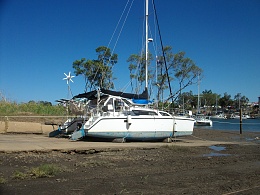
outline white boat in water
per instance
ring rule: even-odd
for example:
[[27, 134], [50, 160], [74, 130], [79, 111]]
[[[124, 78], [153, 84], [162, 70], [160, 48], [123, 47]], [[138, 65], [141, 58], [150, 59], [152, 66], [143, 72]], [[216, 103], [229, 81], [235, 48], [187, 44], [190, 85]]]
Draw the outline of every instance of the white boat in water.
[[[132, 140], [159, 140], [169, 138], [176, 136], [190, 135], [193, 133], [194, 123], [195, 119], [185, 117], [173, 116], [167, 112], [156, 109], [149, 108], [148, 93], [148, 85], [147, 78], [148, 80], [147, 70], [146, 71], [146, 83], [144, 91], [142, 94], [133, 94], [101, 89], [77, 95], [73, 99], [81, 98], [85, 98], [87, 102], [86, 107], [88, 120], [84, 121], [82, 128], [74, 132], [71, 136], [71, 140], [76, 140], [86, 136], [87, 137], [115, 139]], [[146, 69], [147, 69], [148, 49], [148, 41], [149, 43], [148, 34], [148, 0], [146, 0]]]
[[195, 124], [193, 125], [198, 126], [212, 126], [213, 124], [212, 119], [211, 121], [210, 116], [205, 116], [204, 114], [200, 114], [200, 80], [198, 75], [198, 100], [197, 109], [197, 113], [194, 117], [195, 121]]
[[[240, 119], [240, 117], [239, 113], [232, 113], [230, 117], [230, 119]], [[247, 115], [243, 115], [242, 114], [241, 119], [247, 119], [250, 117]]]
[[212, 116], [211, 117], [211, 118], [218, 119], [227, 119], [227, 116], [222, 113]]
[[212, 119], [211, 121], [210, 116], [200, 115], [202, 114], [198, 114], [194, 117], [195, 121], [195, 126], [212, 126], [213, 124]]

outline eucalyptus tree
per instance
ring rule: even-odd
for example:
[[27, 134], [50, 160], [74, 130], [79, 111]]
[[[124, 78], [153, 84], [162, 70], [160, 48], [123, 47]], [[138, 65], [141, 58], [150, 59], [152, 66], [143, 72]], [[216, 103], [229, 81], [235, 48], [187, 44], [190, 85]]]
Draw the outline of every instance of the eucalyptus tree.
[[[190, 58], [186, 57], [185, 56], [185, 52], [181, 51], [173, 55], [172, 48], [168, 46], [164, 48], [164, 52], [166, 64], [164, 61], [165, 66], [164, 71], [161, 75], [162, 76], [161, 85], [166, 85], [167, 80], [165, 79], [167, 75], [167, 70], [168, 72], [169, 80], [172, 86], [168, 85], [170, 86], [173, 92], [169, 97], [168, 100], [171, 99], [173, 100], [171, 101], [175, 101], [181, 93], [183, 89], [184, 89], [189, 86], [198, 82], [198, 76], [202, 77], [202, 74], [203, 70], [196, 65]], [[172, 85], [176, 80], [178, 87], [173, 90], [173, 89]]]
[[212, 92], [212, 90], [204, 90], [203, 92], [202, 90], [202, 95], [200, 95], [201, 97], [202, 106], [217, 106], [218, 102], [219, 98], [220, 100], [220, 95]]
[[236, 108], [240, 109], [240, 108], [245, 106], [249, 101], [249, 100], [246, 96], [242, 96], [241, 93], [237, 93], [234, 97], [234, 104]]
[[178, 97], [179, 101], [178, 101], [180, 106], [181, 104], [183, 108], [183, 109], [187, 110], [191, 110], [197, 106], [197, 97], [193, 95], [193, 92], [191, 91], [187, 92], [185, 92], [181, 93]]
[[[128, 67], [128, 68], [130, 72], [130, 78], [132, 91], [135, 93], [140, 93], [141, 89], [142, 88], [145, 81], [146, 72], [145, 67], [146, 62], [145, 61], [145, 55], [143, 52], [141, 55], [137, 54], [131, 54], [127, 60], [128, 63], [130, 63]], [[148, 70], [148, 80], [149, 80], [153, 77], [152, 72], [151, 70]], [[148, 67], [152, 59], [152, 56], [149, 52], [148, 57]]]
[[[182, 90], [191, 85], [197, 83], [197, 79], [198, 75], [202, 75], [202, 69], [197, 66], [190, 58], [185, 57], [185, 52], [179, 52], [175, 54], [172, 51], [172, 46], [167, 46], [163, 48], [163, 55], [156, 56], [156, 71], [149, 68], [148, 75], [148, 79], [153, 78], [152, 85], [157, 86], [158, 90], [157, 94], [157, 98], [160, 102], [166, 89], [172, 91], [171, 84], [175, 81], [177, 81], [178, 88], [174, 90], [174, 94], [170, 94], [169, 98], [167, 100], [174, 98], [173, 102], [177, 99]], [[129, 66], [131, 83], [132, 88], [135, 92], [139, 91], [138, 88], [145, 80], [145, 56], [143, 55], [133, 54], [128, 58], [127, 62], [130, 62]], [[148, 62], [148, 66], [153, 59], [152, 55], [149, 53]], [[134, 87], [134, 78], [136, 82]]]
[[117, 63], [118, 58], [118, 54], [112, 54], [109, 48], [108, 48], [104, 46], [101, 46], [97, 48], [96, 47], [97, 59], [90, 60], [85, 58], [80, 59], [73, 62], [74, 74], [75, 72], [76, 76], [81, 75], [84, 77], [85, 81], [85, 90], [87, 91], [99, 87], [107, 89], [113, 89], [114, 85], [113, 80], [116, 78], [113, 78], [113, 74], [112, 70], [113, 66]]
[[[163, 55], [159, 56], [157, 56], [157, 76], [156, 74], [157, 80], [155, 84], [156, 84], [158, 88], [158, 92], [157, 96], [158, 100], [159, 100], [163, 99], [164, 91], [168, 89], [169, 89], [169, 83], [168, 85], [167, 81], [172, 81], [173, 79], [174, 78], [170, 75], [172, 74], [167, 74], [167, 72], [171, 66], [172, 59], [174, 58], [174, 55], [172, 51], [172, 47], [168, 46], [167, 46], [163, 48], [163, 52], [164, 56]], [[169, 67], [166, 66], [169, 65]], [[168, 79], [167, 77], [168, 75]]]
[[222, 108], [227, 108], [228, 106], [232, 106], [233, 102], [232, 98], [231, 100], [231, 95], [230, 95], [226, 92], [225, 91], [223, 98], [222, 96], [219, 100], [219, 103]]

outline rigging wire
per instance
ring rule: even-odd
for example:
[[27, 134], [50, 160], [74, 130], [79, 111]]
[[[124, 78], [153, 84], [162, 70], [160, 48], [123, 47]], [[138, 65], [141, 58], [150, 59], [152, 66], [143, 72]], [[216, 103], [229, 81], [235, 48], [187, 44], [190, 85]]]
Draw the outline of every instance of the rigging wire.
[[[156, 18], [157, 28], [158, 26], [158, 32], [160, 40], [162, 52], [165, 66], [166, 70], [166, 72], [169, 88], [170, 92], [170, 96], [172, 96], [172, 93], [170, 81], [168, 71], [168, 67], [167, 67], [165, 54], [163, 50], [163, 44], [160, 30], [158, 18], [156, 10], [156, 8], [154, 0], [152, 0], [153, 5]], [[172, 98], [172, 104], [173, 102], [173, 96]]]
[[129, 2], [129, 0], [128, 0], [121, 15], [116, 26], [114, 31], [108, 44], [107, 47], [107, 49], [110, 45], [116, 32], [119, 25], [124, 14]]
[[[129, 8], [124, 21], [119, 33], [118, 37], [117, 38], [114, 46], [111, 52], [111, 55], [109, 59], [108, 64], [111, 60], [111, 56], [112, 57], [117, 44], [120, 36], [124, 27], [126, 21], [130, 11], [133, 3], [135, 1], [133, 0], [132, 1], [132, 2]], [[125, 14], [126, 9], [128, 6], [130, 0], [128, 0], [120, 17], [113, 33], [109, 42], [107, 46], [107, 48], [105, 52], [106, 53], [111, 43], [118, 28], [119, 24], [120, 24], [124, 14]], [[97, 73], [99, 70], [99, 68], [98, 68], [95, 74], [94, 79], [96, 78], [97, 74]], [[114, 65], [112, 65], [111, 70], [112, 70]], [[103, 60], [103, 64], [104, 66], [104, 62]]]
[[124, 21], [119, 33], [119, 34], [116, 40], [115, 45], [112, 51], [112, 55], [113, 54], [117, 44], [120, 37], [125, 24], [128, 17], [130, 11], [132, 7], [132, 5], [134, 1], [135, 0], [133, 0], [129, 8]]

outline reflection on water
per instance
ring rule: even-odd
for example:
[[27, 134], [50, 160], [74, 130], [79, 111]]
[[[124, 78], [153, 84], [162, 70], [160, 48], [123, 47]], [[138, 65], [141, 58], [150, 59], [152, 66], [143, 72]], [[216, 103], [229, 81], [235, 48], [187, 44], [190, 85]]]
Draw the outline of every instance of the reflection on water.
[[205, 154], [204, 153], [203, 157], [215, 157], [226, 156], [230, 156], [230, 154], [224, 154], [212, 152], [213, 153]]
[[[216, 157], [223, 156], [230, 156], [230, 154], [224, 154], [213, 152], [212, 152], [208, 154], [204, 154], [203, 157], [213, 157], [218, 156]], [[216, 146], [212, 145], [214, 146], [209, 146], [209, 148], [213, 150], [218, 152], [222, 151], [226, 149], [226, 147], [220, 146]]]
[[226, 147], [222, 146], [216, 146], [212, 145], [214, 146], [209, 146], [210, 149], [217, 151], [222, 151], [226, 149]]

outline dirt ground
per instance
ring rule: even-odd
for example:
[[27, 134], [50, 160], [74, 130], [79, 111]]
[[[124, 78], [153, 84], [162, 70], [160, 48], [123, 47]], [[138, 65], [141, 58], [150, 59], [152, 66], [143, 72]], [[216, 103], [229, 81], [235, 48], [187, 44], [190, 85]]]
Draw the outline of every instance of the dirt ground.
[[[103, 149], [87, 151], [82, 150], [72, 151], [40, 151], [0, 153], [0, 194], [93, 194], [260, 194], [260, 148], [259, 133], [245, 133], [241, 136], [236, 132], [220, 131], [195, 129], [193, 136], [186, 136], [190, 139], [201, 139], [219, 141], [228, 141], [241, 142], [241, 144], [216, 145], [212, 147], [201, 146], [199, 147], [184, 147], [166, 144], [160, 148], [110, 149]], [[43, 164], [48, 164], [57, 165], [62, 171], [51, 177], [45, 177], [35, 178], [32, 174], [28, 174], [26, 178], [14, 178], [16, 172], [27, 173], [33, 168], [38, 167]]]

